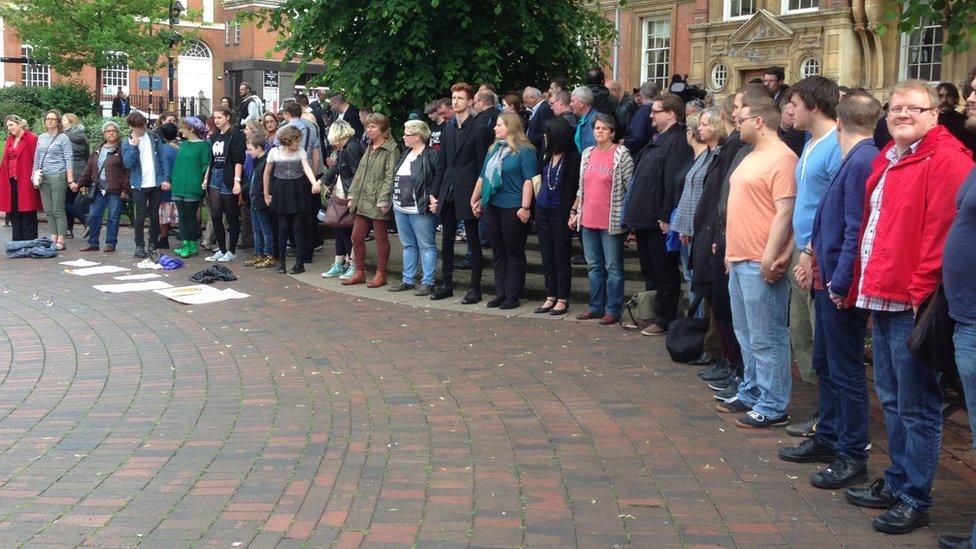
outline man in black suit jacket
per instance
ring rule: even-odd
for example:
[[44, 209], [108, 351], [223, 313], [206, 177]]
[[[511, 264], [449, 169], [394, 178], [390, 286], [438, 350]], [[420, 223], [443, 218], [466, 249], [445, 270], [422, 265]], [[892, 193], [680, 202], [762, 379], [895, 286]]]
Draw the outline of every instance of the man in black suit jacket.
[[472, 116], [470, 110], [474, 101], [474, 90], [469, 84], [463, 82], [452, 85], [452, 109], [455, 116], [447, 121], [441, 135], [441, 147], [437, 157], [438, 167], [431, 198], [431, 211], [440, 213], [442, 226], [442, 286], [431, 295], [432, 301], [453, 297], [454, 244], [458, 220], [463, 221], [468, 239], [472, 272], [469, 290], [462, 301], [463, 305], [481, 302], [481, 280], [483, 260], [482, 249], [478, 232], [478, 221], [471, 211], [470, 200], [482, 168], [493, 133], [484, 124], [484, 119]]
[[526, 132], [529, 140], [535, 147], [541, 157], [543, 146], [544, 129], [547, 122], [555, 116], [553, 111], [548, 101], [544, 100], [541, 91], [533, 87], [526, 87], [523, 91], [522, 97], [524, 103], [531, 113]]
[[340, 92], [333, 95], [330, 99], [330, 104], [336, 115], [336, 120], [343, 120], [351, 125], [355, 132], [355, 136], [358, 140], [363, 134], [364, 130], [362, 122], [360, 118], [360, 112], [358, 108], [350, 104], [345, 98], [343, 93]]

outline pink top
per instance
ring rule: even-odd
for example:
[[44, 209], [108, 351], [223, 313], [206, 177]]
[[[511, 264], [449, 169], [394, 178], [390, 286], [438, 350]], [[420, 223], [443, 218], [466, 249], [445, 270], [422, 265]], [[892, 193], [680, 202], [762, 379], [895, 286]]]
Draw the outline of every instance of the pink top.
[[581, 225], [586, 228], [604, 230], [609, 230], [610, 205], [612, 188], [613, 164], [617, 146], [616, 145], [605, 151], [600, 151], [596, 146], [591, 150], [586, 169], [583, 175], [583, 199]]

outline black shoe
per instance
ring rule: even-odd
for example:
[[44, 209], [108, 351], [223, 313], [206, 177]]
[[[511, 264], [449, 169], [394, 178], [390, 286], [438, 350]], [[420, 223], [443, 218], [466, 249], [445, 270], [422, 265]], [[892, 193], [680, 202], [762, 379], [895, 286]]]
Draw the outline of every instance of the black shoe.
[[276, 269], [276, 272], [280, 274], [286, 274], [287, 272], [286, 265], [285, 267], [284, 263], [279, 263], [279, 264]]
[[[866, 462], [858, 461], [846, 456], [838, 456], [827, 468], [811, 475], [810, 482], [812, 486], [823, 489], [834, 490], [866, 482], [868, 478]], [[814, 439], [809, 439], [800, 444], [802, 445]]]
[[816, 438], [810, 438], [803, 441], [798, 445], [793, 447], [784, 447], [780, 449], [778, 455], [781, 460], [796, 463], [812, 463], [817, 462], [830, 464], [837, 459], [836, 452], [828, 446], [819, 442]]
[[699, 378], [704, 381], [718, 381], [726, 379], [733, 374], [732, 369], [727, 361], [723, 360], [718, 361], [711, 367], [699, 373]]
[[469, 259], [465, 258], [459, 261], [455, 261], [454, 268], [458, 270], [472, 270], [472, 265]]
[[486, 303], [487, 308], [493, 308], [500, 307], [505, 300], [504, 296], [497, 296]]
[[443, 286], [434, 291], [430, 296], [430, 300], [440, 300], [452, 297], [453, 295], [453, 289], [449, 287], [443, 287]]
[[972, 540], [971, 536], [960, 536], [944, 535], [939, 537], [939, 545], [940, 549], [972, 549]]
[[772, 427], [783, 426], [787, 424], [789, 420], [788, 413], [778, 417], [767, 416], [755, 411], [750, 411], [735, 421], [738, 427], [757, 429], [763, 429]]
[[690, 365], [695, 366], [706, 366], [711, 364], [717, 360], [708, 353], [703, 353], [699, 357], [689, 362]]
[[816, 428], [819, 422], [819, 411], [806, 421], [789, 425], [786, 430], [786, 433], [791, 436], [800, 437], [812, 437], [816, 432]]
[[587, 265], [587, 262], [585, 258], [581, 255], [576, 255], [571, 259], [571, 263], [574, 265]]
[[845, 491], [845, 499], [852, 504], [863, 507], [881, 509], [887, 509], [895, 505], [898, 501], [887, 486], [883, 478], [879, 478], [866, 488], [847, 488]]
[[168, 238], [161, 238], [157, 241], [156, 248], [159, 249], [169, 249], [170, 247]]
[[880, 516], [874, 519], [873, 524], [874, 530], [884, 533], [893, 534], [905, 534], [911, 532], [920, 527], [929, 525], [929, 516], [927, 512], [918, 510], [914, 508], [905, 501], [900, 500]]
[[478, 303], [482, 300], [482, 296], [480, 292], [475, 290], [469, 290], [464, 297], [461, 302], [463, 304], [474, 304]]
[[134, 258], [144, 259], [148, 257], [147, 253], [145, 249], [141, 247], [137, 247], [133, 255]]
[[733, 398], [737, 395], [738, 388], [741, 382], [741, 377], [735, 376], [727, 387], [721, 391], [717, 392], [713, 396], [716, 400], [723, 401]]
[[298, 274], [303, 273], [305, 272], [304, 263], [300, 262], [296, 262], [290, 272], [292, 274]]
[[497, 307], [501, 310], [507, 310], [514, 309], [519, 307], [519, 300], [513, 301], [507, 301], [502, 303]]
[[730, 385], [734, 384], [738, 387], [738, 381], [736, 376], [730, 374], [729, 376], [723, 379], [719, 380], [711, 381], [707, 382], [707, 386], [714, 391], [718, 391], [720, 392], [726, 390]]

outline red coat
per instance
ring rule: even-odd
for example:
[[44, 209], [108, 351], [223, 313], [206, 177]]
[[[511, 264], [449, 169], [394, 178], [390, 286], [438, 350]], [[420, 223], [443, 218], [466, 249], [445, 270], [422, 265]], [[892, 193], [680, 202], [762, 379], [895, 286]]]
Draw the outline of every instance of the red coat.
[[11, 202], [10, 177], [17, 179], [18, 207], [16, 211], [25, 212], [42, 210], [42, 206], [39, 193], [33, 186], [31, 180], [37, 137], [29, 131], [25, 131], [21, 138], [21, 142], [17, 152], [17, 173], [10, 173], [10, 155], [14, 140], [13, 136], [8, 137], [0, 163], [0, 211], [7, 212], [14, 211]]
[[[955, 197], [959, 188], [973, 167], [971, 152], [942, 126], [937, 126], [925, 135], [915, 152], [903, 159], [888, 171], [870, 259], [863, 277], [862, 294], [911, 304], [917, 307], [933, 292], [940, 281], [944, 243], [956, 211]], [[888, 164], [886, 153], [895, 145], [892, 141], [873, 161], [871, 174], [866, 183], [866, 196], [860, 238], [862, 242], [870, 215], [870, 199]], [[852, 305], [856, 299], [861, 281], [860, 251], [854, 269], [854, 277], [848, 300]]]

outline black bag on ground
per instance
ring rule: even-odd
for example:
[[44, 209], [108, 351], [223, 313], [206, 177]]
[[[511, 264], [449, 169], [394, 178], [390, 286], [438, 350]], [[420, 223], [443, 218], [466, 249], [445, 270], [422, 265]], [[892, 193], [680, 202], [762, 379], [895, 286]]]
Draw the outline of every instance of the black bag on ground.
[[936, 289], [923, 303], [916, 318], [915, 327], [907, 342], [908, 351], [918, 360], [930, 368], [955, 378], [959, 377], [955, 356], [953, 338], [955, 322], [949, 315], [948, 303], [943, 286], [940, 284]]
[[216, 265], [200, 271], [190, 277], [190, 281], [196, 283], [203, 283], [208, 284], [220, 281], [234, 281], [238, 279], [229, 269], [221, 265]]
[[702, 355], [706, 335], [710, 322], [708, 318], [696, 318], [695, 316], [701, 305], [703, 297], [698, 295], [694, 302], [690, 305], [686, 316], [675, 320], [669, 324], [666, 339], [666, 348], [672, 360], [676, 362], [686, 363]]

